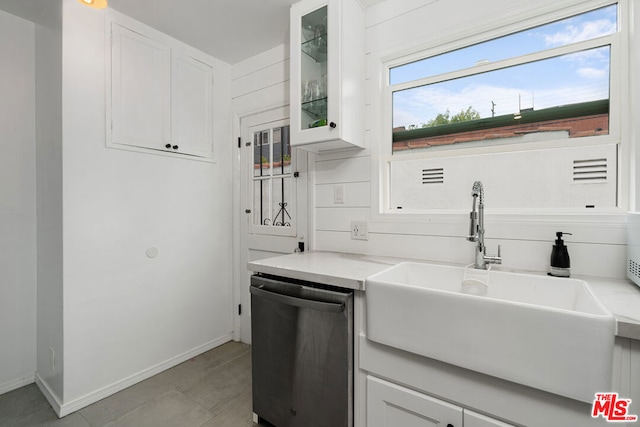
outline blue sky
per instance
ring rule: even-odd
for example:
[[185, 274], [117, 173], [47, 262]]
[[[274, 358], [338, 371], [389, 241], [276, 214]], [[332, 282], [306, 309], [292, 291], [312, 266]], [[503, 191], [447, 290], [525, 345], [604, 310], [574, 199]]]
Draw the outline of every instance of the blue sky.
[[[495, 104], [495, 115], [510, 114], [528, 108], [540, 109], [553, 106], [609, 98], [609, 47], [601, 47], [564, 56], [492, 72], [415, 88], [394, 93], [393, 127], [420, 125], [449, 109], [452, 115], [472, 105], [482, 117], [491, 117], [492, 100]], [[574, 17], [413, 63], [391, 69], [390, 79], [391, 85], [474, 66], [479, 61], [496, 61], [599, 37], [616, 31], [616, 6], [614, 5]]]

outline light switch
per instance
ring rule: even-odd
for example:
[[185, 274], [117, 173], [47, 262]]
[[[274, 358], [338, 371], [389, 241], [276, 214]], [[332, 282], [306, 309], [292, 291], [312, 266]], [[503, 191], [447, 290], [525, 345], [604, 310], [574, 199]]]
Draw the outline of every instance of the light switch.
[[344, 185], [334, 185], [334, 204], [344, 204], [344, 202], [345, 190]]

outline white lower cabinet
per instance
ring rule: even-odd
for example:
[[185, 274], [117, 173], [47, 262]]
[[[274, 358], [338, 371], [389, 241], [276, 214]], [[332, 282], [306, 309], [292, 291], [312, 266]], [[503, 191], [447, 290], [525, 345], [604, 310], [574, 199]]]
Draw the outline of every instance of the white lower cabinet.
[[510, 425], [463, 408], [458, 406], [387, 381], [368, 375], [367, 380], [367, 427], [427, 427], [431, 426], [454, 427], [506, 427]]
[[494, 419], [472, 411], [464, 408], [464, 427], [513, 427], [512, 425]]
[[367, 427], [395, 427], [399, 426], [408, 427], [440, 426], [455, 427], [462, 427], [463, 409], [460, 407], [386, 381], [368, 375], [367, 380]]

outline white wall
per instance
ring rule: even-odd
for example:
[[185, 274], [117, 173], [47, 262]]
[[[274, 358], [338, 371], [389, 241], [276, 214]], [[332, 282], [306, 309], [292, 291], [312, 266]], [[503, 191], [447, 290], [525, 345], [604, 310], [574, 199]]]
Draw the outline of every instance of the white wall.
[[36, 21], [36, 148], [37, 192], [37, 270], [38, 278], [37, 301], [37, 381], [48, 394], [49, 398], [60, 403], [63, 398], [63, 374], [64, 366], [63, 343], [63, 303], [62, 218], [63, 214], [62, 183], [62, 0], [51, 0], [40, 3], [41, 10], [32, 12]]
[[[231, 154], [229, 66], [219, 61], [215, 63], [215, 147], [218, 164], [105, 148], [105, 12], [84, 7], [75, 0], [64, 0], [63, 29], [63, 107], [64, 301], [64, 413], [74, 410], [231, 338], [232, 329], [232, 269]], [[146, 252], [149, 247], [159, 248], [158, 258], [147, 258]]]
[[289, 45], [281, 45], [234, 65], [232, 69], [232, 110], [235, 115], [242, 116], [272, 108], [289, 104]]
[[33, 381], [35, 369], [36, 335], [36, 229], [35, 128], [36, 107], [35, 92], [35, 31], [33, 23], [0, 11], [0, 73], [0, 149], [2, 153], [0, 157], [0, 344], [0, 394]]
[[[547, 9], [559, 2], [543, 1], [534, 3], [523, 0], [444, 1], [390, 0], [367, 9], [367, 80], [366, 149], [355, 153], [344, 152], [318, 156], [315, 165], [316, 172], [315, 193], [316, 249], [341, 251], [471, 264], [475, 246], [465, 240], [468, 230], [468, 211], [446, 215], [432, 215], [419, 219], [409, 216], [398, 218], [383, 218], [376, 214], [378, 201], [378, 145], [387, 143], [380, 125], [385, 110], [380, 71], [383, 58], [434, 43], [445, 38], [467, 33], [473, 28], [492, 29], [502, 24], [506, 16]], [[497, 244], [501, 244], [505, 267], [542, 271], [548, 270], [550, 252], [556, 230], [575, 233], [567, 238], [573, 273], [612, 277], [625, 277], [626, 229], [624, 215], [559, 216], [542, 218], [535, 215], [508, 216], [491, 213], [490, 189], [485, 189], [487, 210], [486, 221], [488, 252], [495, 253]], [[369, 219], [369, 241], [350, 240], [350, 220]], [[345, 202], [342, 206], [333, 204], [333, 189], [334, 185], [345, 185]], [[474, 179], [469, 177], [469, 192]]]

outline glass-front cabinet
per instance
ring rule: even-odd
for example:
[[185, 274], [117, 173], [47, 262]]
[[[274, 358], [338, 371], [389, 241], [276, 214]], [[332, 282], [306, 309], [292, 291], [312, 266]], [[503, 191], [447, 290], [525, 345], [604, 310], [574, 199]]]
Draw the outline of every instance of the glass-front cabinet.
[[291, 7], [291, 71], [290, 75], [291, 111], [291, 145], [318, 152], [334, 149], [363, 146], [364, 132], [364, 84], [365, 80], [364, 11], [356, 0], [304, 0]]
[[327, 103], [328, 99], [327, 86], [327, 56], [328, 52], [327, 23], [327, 5], [301, 17], [302, 38], [301, 43], [301, 62], [300, 66], [301, 80], [301, 98], [300, 102], [301, 116], [301, 129], [308, 129], [327, 126]]

